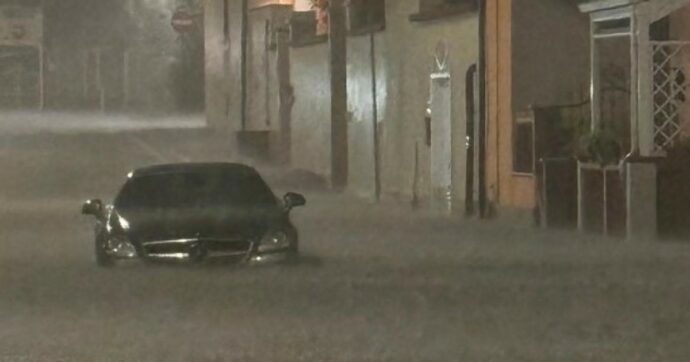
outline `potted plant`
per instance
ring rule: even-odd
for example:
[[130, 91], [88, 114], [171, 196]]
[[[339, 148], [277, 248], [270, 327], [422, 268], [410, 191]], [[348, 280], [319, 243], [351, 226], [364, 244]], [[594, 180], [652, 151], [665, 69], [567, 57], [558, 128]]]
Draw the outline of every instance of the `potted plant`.
[[620, 142], [617, 138], [614, 133], [604, 128], [600, 128], [580, 137], [576, 153], [577, 159], [582, 162], [593, 162], [603, 166], [619, 163], [622, 156], [622, 147]]

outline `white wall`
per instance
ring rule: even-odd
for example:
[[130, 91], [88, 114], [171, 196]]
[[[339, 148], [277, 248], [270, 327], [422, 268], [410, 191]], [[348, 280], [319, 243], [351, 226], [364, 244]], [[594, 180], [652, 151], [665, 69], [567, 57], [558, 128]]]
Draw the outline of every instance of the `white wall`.
[[330, 95], [329, 66], [329, 51], [327, 42], [299, 48], [291, 48], [291, 72], [295, 98], [292, 116], [292, 145], [291, 158], [293, 167], [312, 171], [326, 177], [330, 175], [331, 150]]
[[217, 127], [227, 127], [226, 117], [227, 97], [228, 99], [225, 75], [225, 58], [226, 45], [224, 41], [223, 26], [223, 4], [222, 0], [207, 0], [205, 4], [205, 16], [204, 20], [205, 28], [205, 46], [206, 108], [207, 121], [210, 126]]

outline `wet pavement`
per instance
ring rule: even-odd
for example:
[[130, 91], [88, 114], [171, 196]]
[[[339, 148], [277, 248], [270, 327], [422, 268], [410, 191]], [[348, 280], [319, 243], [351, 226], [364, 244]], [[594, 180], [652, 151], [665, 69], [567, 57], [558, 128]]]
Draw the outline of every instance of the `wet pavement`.
[[[131, 168], [158, 162], [234, 159], [228, 138], [206, 129], [166, 129], [91, 130], [78, 132], [5, 133], [0, 138], [0, 361], [685, 361], [690, 354], [690, 246], [682, 243], [635, 244], [560, 231], [545, 231], [413, 212], [405, 202], [387, 201], [377, 206], [366, 200], [323, 192], [307, 192], [309, 206], [294, 211], [294, 220], [300, 230], [302, 254], [300, 263], [255, 267], [212, 264], [194, 265], [149, 265], [138, 262], [125, 262], [113, 269], [98, 269], [93, 261], [91, 220], [78, 214], [81, 202], [88, 197], [110, 198]], [[271, 181], [281, 192], [279, 172], [271, 172]]]

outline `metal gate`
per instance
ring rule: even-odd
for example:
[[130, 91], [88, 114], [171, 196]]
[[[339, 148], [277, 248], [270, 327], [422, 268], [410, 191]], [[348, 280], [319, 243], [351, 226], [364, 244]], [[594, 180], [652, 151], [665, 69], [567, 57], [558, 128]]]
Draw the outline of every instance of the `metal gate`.
[[688, 87], [690, 83], [690, 41], [658, 41], [652, 43], [653, 67], [653, 84], [654, 138], [655, 150], [660, 151], [673, 146], [678, 140], [687, 136], [690, 124], [690, 100], [688, 100]]

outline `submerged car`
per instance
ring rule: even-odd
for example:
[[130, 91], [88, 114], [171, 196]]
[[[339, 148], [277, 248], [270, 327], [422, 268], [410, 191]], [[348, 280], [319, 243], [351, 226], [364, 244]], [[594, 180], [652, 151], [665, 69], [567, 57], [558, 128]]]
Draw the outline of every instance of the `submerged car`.
[[88, 200], [82, 207], [82, 213], [96, 217], [95, 236], [95, 255], [97, 264], [101, 266], [111, 266], [121, 259], [200, 261], [210, 258], [223, 258], [234, 262], [247, 261], [258, 262], [283, 259], [296, 256], [298, 252], [298, 234], [289, 217], [291, 209], [307, 204], [303, 195], [288, 192], [280, 201], [254, 168], [245, 165], [229, 163], [187, 163], [152, 166], [132, 171], [111, 205], [106, 205], [99, 199]]

